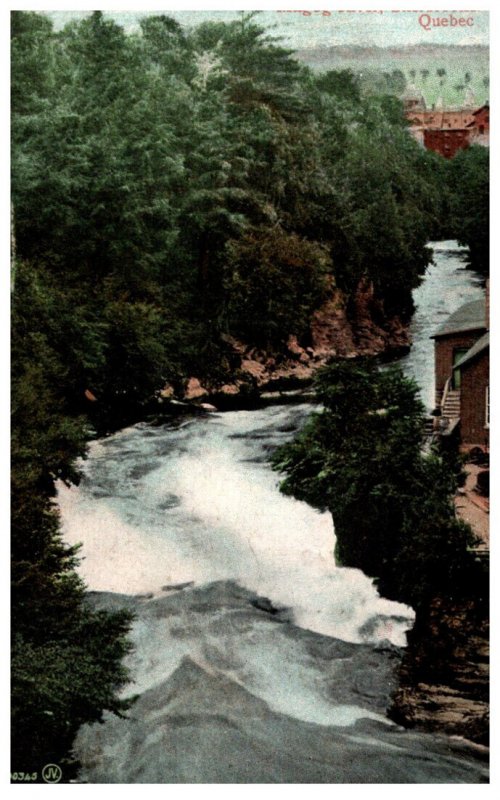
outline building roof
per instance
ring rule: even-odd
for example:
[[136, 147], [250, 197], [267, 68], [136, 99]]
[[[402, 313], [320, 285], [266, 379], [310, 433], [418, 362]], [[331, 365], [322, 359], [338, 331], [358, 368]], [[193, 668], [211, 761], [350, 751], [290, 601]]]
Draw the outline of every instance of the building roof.
[[467, 364], [471, 361], [477, 356], [489, 348], [489, 332], [487, 332], [477, 341], [457, 363], [455, 366], [455, 369], [461, 367]]
[[473, 127], [477, 126], [479, 120], [475, 117], [483, 111], [485, 111], [489, 110], [489, 104], [485, 104], [485, 105], [473, 112], [472, 111], [472, 116], [475, 118], [469, 123], [468, 123], [467, 127]]
[[482, 111], [488, 109], [489, 111], [489, 103], [486, 103], [480, 107], [476, 110], [471, 113], [474, 115], [474, 116], [478, 114]]
[[451, 334], [473, 330], [486, 329], [485, 318], [485, 302], [482, 298], [481, 300], [469, 302], [463, 305], [453, 313], [447, 319], [431, 338], [437, 338]]

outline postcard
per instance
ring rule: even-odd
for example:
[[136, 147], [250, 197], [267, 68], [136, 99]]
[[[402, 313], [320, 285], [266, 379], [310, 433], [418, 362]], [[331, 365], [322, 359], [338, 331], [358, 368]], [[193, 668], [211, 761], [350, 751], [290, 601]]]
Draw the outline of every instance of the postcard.
[[11, 11], [12, 641], [12, 784], [481, 784], [489, 781], [489, 477], [490, 435], [489, 310], [489, 15], [487, 11], [341, 10], [86, 9]]

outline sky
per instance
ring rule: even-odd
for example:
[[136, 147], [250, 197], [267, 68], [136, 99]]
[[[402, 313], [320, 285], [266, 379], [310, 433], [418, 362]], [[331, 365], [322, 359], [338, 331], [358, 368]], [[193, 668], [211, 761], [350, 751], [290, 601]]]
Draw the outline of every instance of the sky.
[[[489, 15], [487, 11], [446, 11], [432, 12], [403, 10], [367, 11], [344, 11], [338, 10], [310, 11], [276, 11], [266, 10], [260, 12], [260, 22], [267, 27], [272, 27], [275, 34], [283, 37], [283, 43], [295, 49], [316, 46], [350, 45], [401, 46], [423, 43], [440, 44], [479, 44], [488, 45]], [[137, 27], [137, 21], [142, 16], [153, 13], [165, 13], [176, 18], [180, 23], [192, 26], [209, 19], [230, 20], [237, 18], [240, 12], [207, 10], [185, 11], [174, 10], [156, 11], [127, 10], [104, 12], [131, 31]], [[61, 27], [75, 15], [80, 17], [91, 12], [65, 11], [51, 11], [50, 14], [57, 28]]]

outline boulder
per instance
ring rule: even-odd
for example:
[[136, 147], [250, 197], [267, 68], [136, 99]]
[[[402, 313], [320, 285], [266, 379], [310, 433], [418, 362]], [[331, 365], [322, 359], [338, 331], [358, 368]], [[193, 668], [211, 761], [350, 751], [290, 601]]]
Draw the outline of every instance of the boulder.
[[241, 369], [256, 379], [257, 383], [260, 383], [263, 379], [266, 371], [264, 365], [256, 361], [249, 359], [243, 359], [241, 363]]
[[236, 395], [240, 393], [240, 389], [239, 386], [233, 383], [234, 384], [225, 384], [220, 388], [219, 392], [224, 395]]
[[175, 392], [173, 386], [167, 383], [160, 392], [160, 397], [163, 399], [170, 399], [174, 397]]
[[208, 396], [209, 392], [202, 386], [197, 378], [192, 377], [188, 381], [187, 387], [184, 396], [185, 400], [193, 400]]
[[287, 349], [291, 354], [296, 356], [300, 356], [305, 353], [305, 350], [299, 345], [298, 341], [297, 336], [293, 335], [289, 335], [287, 342]]

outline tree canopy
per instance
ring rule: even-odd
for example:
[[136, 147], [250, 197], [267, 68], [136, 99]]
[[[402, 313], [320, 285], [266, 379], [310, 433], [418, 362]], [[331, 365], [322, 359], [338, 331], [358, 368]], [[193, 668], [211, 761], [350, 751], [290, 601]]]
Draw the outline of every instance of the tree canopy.
[[424, 607], [435, 597], [460, 598], [468, 593], [479, 572], [471, 549], [475, 539], [469, 526], [456, 518], [453, 503], [457, 477], [444, 458], [436, 453], [422, 454], [423, 407], [417, 396], [418, 388], [412, 380], [405, 378], [399, 368], [380, 369], [371, 361], [339, 361], [330, 364], [318, 373], [316, 389], [324, 410], [314, 416], [295, 440], [279, 449], [274, 457], [274, 466], [285, 474], [281, 487], [283, 491], [332, 514], [336, 537], [336, 557], [341, 565], [358, 568], [375, 579], [383, 596], [405, 602], [417, 609]]
[[474, 146], [459, 152], [449, 164], [449, 187], [451, 224], [452, 234], [460, 244], [468, 248], [470, 266], [484, 275], [489, 274], [489, 149], [481, 146]]
[[[221, 335], [260, 336], [270, 348], [280, 348], [291, 333], [301, 337], [331, 278], [350, 296], [362, 277], [372, 281], [389, 314], [409, 314], [412, 288], [418, 284], [430, 257], [425, 245], [439, 199], [430, 177], [428, 157], [408, 135], [401, 106], [388, 87], [382, 96], [366, 95], [352, 72], [315, 75], [302, 65], [247, 13], [234, 23], [206, 23], [188, 32], [165, 14], [142, 19], [139, 32], [129, 35], [98, 11], [56, 33], [45, 15], [14, 11], [12, 29], [12, 191], [18, 260], [34, 273], [55, 314], [51, 333], [71, 375], [67, 398], [78, 411], [86, 388], [100, 399], [89, 411], [95, 417], [120, 402], [124, 408], [135, 408], [154, 388], [194, 371], [225, 370]], [[124, 342], [150, 341], [150, 368], [116, 388], [117, 360], [121, 360]], [[73, 345], [63, 343], [70, 326]], [[130, 311], [121, 313], [120, 302], [129, 304]], [[262, 295], [268, 289], [272, 293], [262, 306]]]

